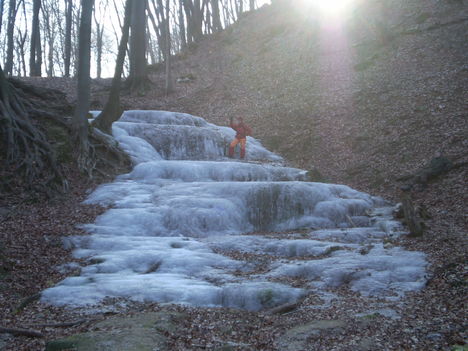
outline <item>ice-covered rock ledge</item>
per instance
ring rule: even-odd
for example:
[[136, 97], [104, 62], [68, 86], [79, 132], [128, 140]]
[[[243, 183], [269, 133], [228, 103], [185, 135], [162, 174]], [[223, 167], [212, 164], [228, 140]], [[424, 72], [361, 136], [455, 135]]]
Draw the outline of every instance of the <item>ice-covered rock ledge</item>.
[[[81, 268], [81, 275], [67, 278], [54, 287], [43, 291], [42, 300], [52, 304], [79, 307], [97, 305], [107, 297], [125, 298], [129, 300], [259, 310], [290, 302], [311, 291], [322, 291], [345, 284], [365, 296], [400, 297], [404, 292], [419, 289], [425, 284], [425, 254], [383, 245], [384, 240], [404, 234], [399, 223], [392, 219], [391, 208], [383, 200], [342, 185], [304, 182], [305, 171], [282, 166], [280, 157], [267, 150], [254, 138], [248, 137], [247, 163], [225, 158], [226, 146], [235, 135], [231, 129], [210, 124], [201, 118], [185, 114], [159, 111], [127, 111], [113, 126], [114, 137], [133, 160], [135, 167], [130, 173], [120, 176], [112, 183], [102, 185], [91, 194], [85, 202], [103, 204], [111, 207], [93, 223], [83, 224], [90, 236], [66, 238], [76, 258], [88, 258], [90, 264]], [[232, 258], [231, 252], [266, 255], [271, 261], [268, 271], [261, 274], [256, 273], [255, 264]], [[304, 278], [308, 283], [299, 289], [273, 281], [285, 276]], [[273, 232], [292, 231], [301, 228], [303, 235], [267, 235]], [[244, 235], [254, 232], [258, 235]]]

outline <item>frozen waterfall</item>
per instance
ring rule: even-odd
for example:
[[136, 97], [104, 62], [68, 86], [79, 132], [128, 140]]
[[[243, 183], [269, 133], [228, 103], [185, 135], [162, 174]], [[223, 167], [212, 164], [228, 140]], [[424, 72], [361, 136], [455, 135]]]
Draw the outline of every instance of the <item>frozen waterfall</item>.
[[[44, 291], [41, 298], [48, 303], [75, 307], [97, 305], [108, 297], [199, 306], [220, 306], [256, 310], [268, 308], [296, 300], [304, 294], [326, 290], [345, 284], [364, 295], [388, 297], [421, 288], [425, 282], [426, 261], [423, 254], [383, 245], [383, 239], [404, 234], [398, 222], [392, 220], [391, 209], [383, 200], [341, 185], [306, 182], [306, 171], [283, 166], [281, 157], [267, 150], [254, 138], [248, 137], [246, 163], [226, 158], [226, 146], [234, 136], [233, 130], [208, 123], [203, 119], [186, 114], [160, 111], [127, 111], [113, 126], [113, 135], [120, 145], [132, 158], [135, 168], [129, 173], [118, 177], [114, 182], [100, 186], [85, 201], [110, 207], [92, 223], [83, 224], [90, 236], [69, 237], [65, 240], [76, 258], [87, 259], [89, 264], [82, 267], [80, 275], [66, 278], [56, 286]], [[238, 259], [235, 253], [268, 256], [271, 260], [269, 271], [261, 274], [257, 273], [255, 262]], [[309, 282], [301, 288], [293, 287], [281, 281], [281, 277], [301, 277]]]

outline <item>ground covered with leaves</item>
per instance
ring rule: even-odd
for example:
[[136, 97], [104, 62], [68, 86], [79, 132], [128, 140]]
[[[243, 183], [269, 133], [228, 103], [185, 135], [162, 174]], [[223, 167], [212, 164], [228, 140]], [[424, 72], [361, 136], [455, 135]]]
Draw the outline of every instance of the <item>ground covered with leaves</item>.
[[[47, 341], [96, 328], [96, 321], [124, 315], [156, 311], [183, 314], [175, 330], [163, 332], [168, 350], [439, 350], [450, 350], [456, 345], [467, 345], [467, 314], [466, 307], [468, 264], [467, 255], [467, 175], [468, 95], [467, 43], [465, 38], [468, 14], [457, 2], [399, 2], [394, 4], [387, 23], [393, 40], [378, 42], [372, 33], [355, 30], [344, 47], [329, 46], [310, 17], [297, 17], [278, 8], [267, 8], [245, 15], [238, 25], [201, 43], [174, 63], [175, 77], [189, 77], [188, 82], [176, 84], [176, 91], [165, 98], [163, 72], [154, 67], [150, 75], [155, 87], [144, 96], [125, 93], [122, 99], [125, 109], [166, 109], [199, 115], [214, 123], [226, 124], [230, 116], [244, 116], [267, 147], [278, 152], [295, 166], [313, 170], [322, 180], [344, 184], [399, 202], [404, 176], [415, 174], [435, 156], [443, 155], [449, 158], [456, 167], [410, 192], [424, 221], [425, 231], [423, 237], [402, 239], [397, 244], [409, 249], [426, 252], [429, 263], [427, 287], [396, 302], [364, 298], [344, 287], [331, 291], [340, 298], [328, 300], [312, 294], [283, 313], [264, 311], [257, 313], [225, 309], [209, 309], [109, 301], [109, 306], [93, 314], [43, 305], [37, 301], [37, 293], [74, 272], [56, 269], [70, 260], [70, 252], [63, 248], [62, 236], [84, 234], [76, 225], [92, 222], [102, 209], [80, 203], [96, 185], [75, 174], [73, 167], [68, 171], [71, 187], [69, 194], [48, 200], [20, 195], [2, 197], [0, 203], [0, 307], [1, 327], [34, 329], [42, 333], [43, 339], [0, 334], [0, 350], [42, 350]], [[25, 80], [32, 84], [49, 86], [66, 92], [70, 103], [76, 98], [73, 79], [35, 79]], [[101, 109], [107, 96], [108, 80], [99, 80], [93, 84], [93, 108]], [[261, 257], [267, 265], [269, 257]]]

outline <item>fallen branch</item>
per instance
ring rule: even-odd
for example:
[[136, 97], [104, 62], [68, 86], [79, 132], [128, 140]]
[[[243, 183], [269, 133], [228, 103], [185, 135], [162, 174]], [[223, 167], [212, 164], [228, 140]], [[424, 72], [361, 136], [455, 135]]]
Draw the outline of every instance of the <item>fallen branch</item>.
[[43, 334], [37, 331], [33, 330], [18, 328], [10, 328], [0, 327], [0, 333], [7, 333], [16, 336], [23, 336], [39, 338], [43, 338], [44, 336]]
[[270, 315], [275, 314], [283, 314], [291, 312], [295, 310], [301, 305], [304, 300], [304, 298], [302, 298], [297, 301], [296, 302], [283, 304], [279, 306], [266, 310], [265, 313]]

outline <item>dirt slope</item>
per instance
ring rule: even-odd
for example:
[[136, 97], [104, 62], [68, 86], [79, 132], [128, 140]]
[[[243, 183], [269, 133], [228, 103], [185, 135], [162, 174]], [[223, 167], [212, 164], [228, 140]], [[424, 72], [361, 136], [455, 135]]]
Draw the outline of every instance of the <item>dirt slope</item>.
[[[307, 168], [317, 167], [328, 179], [374, 189], [391, 185], [395, 177], [418, 168], [437, 153], [459, 158], [466, 149], [468, 86], [468, 42], [466, 36], [468, 25], [468, 12], [463, 3], [446, 1], [430, 2], [396, 1], [391, 8], [360, 11], [361, 17], [347, 22], [337, 29], [322, 27], [315, 15], [287, 9], [279, 5], [266, 7], [254, 13], [249, 13], [237, 24], [217, 37], [202, 42], [188, 58], [179, 60], [174, 66], [176, 76], [194, 75], [195, 82], [178, 86], [176, 94], [162, 101], [158, 96], [154, 104], [141, 100], [141, 108], [156, 107], [184, 111], [200, 115], [216, 123], [225, 123], [230, 115], [243, 115], [251, 123], [257, 136], [296, 165]], [[367, 17], [384, 22], [384, 29], [368, 24]], [[381, 39], [384, 30], [390, 39]], [[140, 102], [135, 100], [132, 107], [140, 107]], [[152, 77], [158, 81], [162, 79], [162, 74]]]

